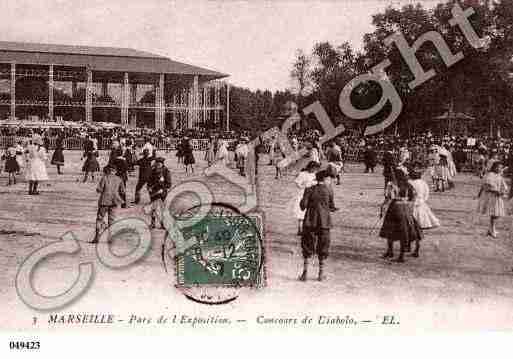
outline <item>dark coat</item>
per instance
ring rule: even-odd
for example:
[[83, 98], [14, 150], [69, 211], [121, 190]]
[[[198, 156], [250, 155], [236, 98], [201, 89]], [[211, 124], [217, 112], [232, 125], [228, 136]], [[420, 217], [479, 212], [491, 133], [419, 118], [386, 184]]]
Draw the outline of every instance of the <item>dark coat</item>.
[[152, 163], [155, 158], [154, 156], [146, 156], [148, 157], [143, 157], [138, 160], [137, 159], [136, 165], [140, 166], [139, 167], [139, 179], [148, 181], [150, 179], [152, 171]]
[[[165, 200], [169, 189], [170, 189], [172, 184], [170, 170], [166, 167], [164, 167], [160, 170], [154, 167], [153, 169], [148, 183], [150, 198], [152, 202], [159, 199]], [[160, 192], [158, 191], [163, 190]]]
[[364, 154], [364, 162], [367, 166], [372, 167], [376, 166], [377, 160], [377, 154], [375, 150], [371, 148], [369, 149], [367, 149]]
[[56, 147], [51, 160], [51, 164], [56, 165], [64, 165], [63, 142], [63, 138], [59, 137], [56, 141]]
[[392, 175], [393, 170], [395, 166], [395, 160], [393, 154], [389, 151], [385, 151], [383, 155], [383, 161], [382, 159], [383, 169], [383, 175], [387, 178], [391, 177]]
[[113, 165], [115, 166], [116, 170], [116, 175], [122, 179], [125, 183], [128, 179], [128, 164], [125, 158], [123, 157], [119, 157], [113, 160]]
[[329, 187], [324, 184], [319, 184], [306, 188], [300, 204], [301, 209], [306, 211], [303, 223], [303, 226], [310, 228], [321, 229], [328, 229], [332, 227], [331, 212], [334, 208], [333, 192]]

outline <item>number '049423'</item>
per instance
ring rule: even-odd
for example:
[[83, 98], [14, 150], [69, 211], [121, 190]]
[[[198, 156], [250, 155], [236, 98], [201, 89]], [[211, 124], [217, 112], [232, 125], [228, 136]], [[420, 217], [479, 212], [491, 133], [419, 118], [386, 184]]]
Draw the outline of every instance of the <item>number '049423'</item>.
[[9, 348], [12, 350], [39, 350], [40, 348], [40, 342], [38, 341], [10, 341]]

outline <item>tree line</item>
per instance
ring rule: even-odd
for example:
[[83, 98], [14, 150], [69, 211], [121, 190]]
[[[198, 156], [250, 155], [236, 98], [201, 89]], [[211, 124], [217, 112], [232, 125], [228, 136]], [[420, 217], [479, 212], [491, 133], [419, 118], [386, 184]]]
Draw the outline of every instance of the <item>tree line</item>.
[[[420, 4], [409, 4], [402, 7], [389, 7], [371, 17], [374, 31], [363, 36], [363, 47], [355, 50], [347, 41], [336, 44], [324, 41], [316, 43], [311, 51], [297, 49], [290, 73], [295, 86], [289, 90], [272, 93], [268, 91], [256, 91], [235, 87], [231, 90], [231, 122], [239, 129], [259, 130], [279, 125], [283, 118], [284, 108], [289, 101], [297, 102], [299, 109], [319, 99], [334, 123], [343, 122], [346, 127], [360, 130], [374, 121], [380, 121], [390, 109], [386, 107], [380, 113], [366, 121], [356, 121], [349, 118], [340, 111], [338, 103], [340, 92], [348, 82], [358, 75], [367, 72], [386, 58], [393, 64], [385, 70], [397, 90], [403, 102], [403, 109], [396, 125], [387, 130], [410, 134], [447, 125], [434, 119], [445, 112], [463, 113], [476, 118], [468, 123], [469, 131], [496, 135], [500, 128], [503, 134], [513, 125], [513, 83], [511, 73], [513, 69], [511, 60], [513, 55], [513, 2], [509, 0], [451, 0], [427, 9]], [[427, 42], [415, 53], [424, 70], [434, 69], [437, 75], [412, 91], [407, 84], [414, 78], [396, 45], [386, 45], [384, 39], [397, 31], [401, 32], [410, 45], [421, 36], [431, 30], [441, 34], [453, 53], [463, 52], [465, 58], [448, 68], [434, 46]], [[472, 7], [475, 13], [468, 19], [480, 37], [486, 39], [486, 46], [476, 50], [468, 42], [459, 28], [450, 26], [451, 10], [456, 2], [464, 9]], [[353, 91], [351, 99], [356, 108], [365, 109], [373, 106], [381, 97], [381, 87], [371, 82], [359, 86]], [[303, 126], [310, 127], [316, 126], [315, 120], [303, 118]]]

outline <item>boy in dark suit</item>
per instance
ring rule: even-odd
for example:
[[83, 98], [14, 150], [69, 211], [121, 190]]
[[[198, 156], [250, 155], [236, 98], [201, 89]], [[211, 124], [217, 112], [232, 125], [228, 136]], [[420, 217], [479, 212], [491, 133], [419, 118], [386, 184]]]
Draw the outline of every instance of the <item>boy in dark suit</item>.
[[162, 226], [162, 208], [167, 196], [168, 190], [172, 187], [170, 170], [164, 165], [165, 159], [161, 157], [155, 158], [155, 164], [153, 168], [148, 184], [152, 209], [151, 214], [151, 228], [154, 229], [157, 216]]
[[122, 197], [125, 192], [125, 187], [123, 181], [118, 176], [114, 175], [115, 168], [111, 165], [107, 165], [104, 169], [104, 174], [99, 183], [96, 190], [100, 195], [98, 202], [98, 206], [95, 237], [91, 243], [98, 243], [101, 234], [103, 230], [105, 216], [108, 216], [108, 227], [110, 228], [114, 221], [114, 210], [118, 205], [123, 203]]
[[335, 211], [333, 192], [331, 188], [331, 176], [328, 170], [318, 171], [316, 175], [317, 184], [306, 189], [300, 204], [301, 209], [306, 211], [303, 223], [303, 232], [301, 243], [304, 262], [303, 272], [299, 278], [300, 281], [306, 281], [308, 272], [309, 258], [316, 254], [319, 259], [319, 267], [318, 280], [322, 281], [326, 279], [324, 272], [324, 260], [329, 256], [330, 236], [330, 228], [332, 227], [331, 212]]

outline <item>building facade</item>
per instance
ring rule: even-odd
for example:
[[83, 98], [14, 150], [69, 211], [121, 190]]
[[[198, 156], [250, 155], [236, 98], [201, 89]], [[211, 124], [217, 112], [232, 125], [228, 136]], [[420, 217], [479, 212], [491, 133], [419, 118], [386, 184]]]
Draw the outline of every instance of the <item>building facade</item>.
[[132, 49], [0, 42], [0, 119], [39, 120], [55, 121], [66, 120], [92, 122], [114, 122], [126, 127], [147, 127], [159, 129], [180, 129], [203, 128], [229, 129], [229, 85], [220, 80], [229, 75], [182, 63], [157, 55]]

